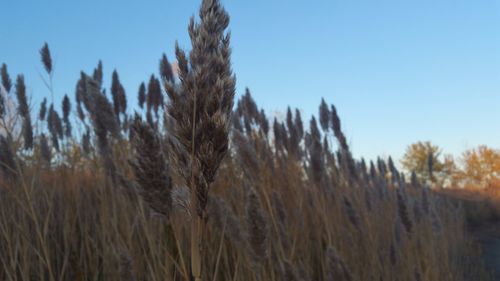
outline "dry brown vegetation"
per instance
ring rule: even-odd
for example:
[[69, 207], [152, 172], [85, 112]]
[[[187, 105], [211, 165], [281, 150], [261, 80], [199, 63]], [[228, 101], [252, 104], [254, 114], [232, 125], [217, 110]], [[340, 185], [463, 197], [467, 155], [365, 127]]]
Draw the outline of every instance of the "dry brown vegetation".
[[461, 202], [464, 208], [466, 218], [468, 225], [472, 228], [478, 227], [486, 224], [497, 223], [500, 221], [500, 189], [496, 186], [491, 188], [478, 189], [458, 188], [452, 188], [441, 190], [438, 192], [456, 201]]
[[[9, 126], [0, 138], [1, 187], [0, 200], [0, 280], [191, 280], [352, 280], [488, 280], [477, 246], [467, 237], [463, 205], [435, 193], [417, 181], [407, 182], [391, 161], [366, 162], [352, 157], [335, 107], [322, 101], [318, 116], [319, 124], [313, 116], [308, 127], [303, 125], [299, 110], [288, 109], [286, 120], [270, 123], [263, 110], [259, 109], [248, 91], [240, 98], [233, 112], [234, 80], [230, 68], [229, 37], [224, 32], [229, 20], [218, 1], [205, 0], [202, 5], [199, 24], [193, 21], [189, 28], [194, 50], [189, 55], [176, 48], [179, 73], [176, 78], [165, 55], [160, 62], [160, 79], [152, 76], [147, 86], [142, 83], [138, 95], [140, 111], [133, 118], [127, 111], [125, 89], [121, 86], [117, 72], [113, 72], [110, 102], [104, 92], [101, 62], [90, 76], [83, 73], [77, 84], [74, 115], [68, 98], [64, 98], [62, 119], [53, 105], [42, 103], [33, 132], [23, 77], [19, 75], [13, 88], [5, 64], [2, 68], [2, 88], [7, 94], [16, 92], [22, 129], [20, 136]], [[51, 81], [52, 67], [49, 48], [46, 44], [41, 52], [43, 63]]]

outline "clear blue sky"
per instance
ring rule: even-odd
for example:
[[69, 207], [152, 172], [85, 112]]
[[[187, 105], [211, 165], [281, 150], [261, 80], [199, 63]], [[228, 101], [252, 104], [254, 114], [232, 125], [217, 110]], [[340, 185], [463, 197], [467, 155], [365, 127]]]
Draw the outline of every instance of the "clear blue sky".
[[[316, 112], [321, 96], [337, 106], [347, 135], [356, 156], [392, 155], [399, 159], [408, 144], [418, 140], [430, 140], [444, 148], [445, 152], [458, 153], [468, 147], [485, 144], [500, 148], [500, 0], [342, 0], [306, 1], [276, 0], [226, 1], [226, 7], [231, 15], [233, 65], [238, 81], [239, 95], [248, 85], [259, 105], [269, 112], [284, 111], [287, 105], [301, 108], [307, 117]], [[37, 72], [42, 72], [38, 51], [45, 41], [49, 42], [55, 61], [55, 88], [59, 98], [66, 92], [73, 97], [75, 85], [80, 70], [91, 71], [99, 59], [103, 59], [106, 83], [109, 87], [111, 71], [117, 68], [129, 96], [129, 103], [135, 103], [138, 85], [157, 69], [158, 60], [163, 51], [173, 60], [173, 47], [177, 39], [183, 47], [189, 47], [186, 27], [191, 15], [196, 14], [200, 1], [188, 0], [148, 1], [106, 0], [67, 1], [61, 0], [2, 0], [0, 22], [0, 62], [8, 63], [11, 74], [24, 73], [35, 100], [48, 94]]]

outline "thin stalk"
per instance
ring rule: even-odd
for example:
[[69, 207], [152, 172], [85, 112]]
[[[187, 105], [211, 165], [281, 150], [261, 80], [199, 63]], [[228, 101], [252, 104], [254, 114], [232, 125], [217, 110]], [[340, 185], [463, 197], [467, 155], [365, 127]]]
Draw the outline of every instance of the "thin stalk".
[[[173, 230], [173, 239], [174, 237], [175, 241], [181, 264], [182, 274], [184, 278], [185, 279], [189, 281], [189, 274], [187, 273], [185, 264], [183, 256], [181, 247], [180, 246], [179, 239], [177, 239], [177, 236], [175, 230]], [[173, 225], [172, 228], [173, 229]]]
[[191, 213], [193, 216], [191, 222], [191, 267], [192, 275], [195, 281], [202, 281], [201, 264], [201, 245], [202, 241], [201, 237], [203, 226], [202, 218], [198, 212], [197, 207], [198, 203], [197, 192], [195, 183], [194, 178], [194, 168], [195, 154], [195, 129], [197, 101], [197, 97], [195, 93], [194, 98], [193, 106], [192, 125], [192, 138], [191, 161], [191, 180], [190, 184], [191, 192]]
[[228, 216], [226, 214], [225, 218], [223, 228], [220, 239], [218, 251], [215, 268], [213, 276], [213, 281], [216, 281], [216, 278], [219, 266], [220, 260], [221, 255], [223, 246], [223, 241], [225, 233], [226, 225]]

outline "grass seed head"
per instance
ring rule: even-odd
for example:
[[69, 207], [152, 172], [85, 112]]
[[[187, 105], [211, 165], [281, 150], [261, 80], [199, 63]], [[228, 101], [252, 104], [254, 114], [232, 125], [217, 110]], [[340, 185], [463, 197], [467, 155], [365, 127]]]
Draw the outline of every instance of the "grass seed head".
[[12, 85], [12, 82], [8, 73], [7, 66], [4, 62], [0, 70], [0, 73], [2, 85], [6, 92], [9, 93], [11, 89]]
[[52, 73], [52, 60], [48, 44], [46, 42], [40, 50], [41, 60], [43, 65], [45, 69], [49, 75]]
[[12, 149], [12, 146], [4, 136], [0, 134], [0, 170], [4, 178], [8, 180], [15, 180], [17, 177], [17, 171], [15, 159], [15, 155]]
[[170, 176], [169, 167], [163, 153], [161, 140], [149, 124], [143, 122], [137, 115], [132, 128], [134, 132], [132, 142], [135, 153], [134, 159], [131, 163], [138, 183], [141, 188], [141, 195], [146, 203], [156, 212], [161, 214], [168, 218], [172, 211], [172, 180]]
[[249, 237], [249, 242], [255, 256], [261, 263], [267, 258], [268, 254], [267, 248], [268, 236], [268, 222], [258, 196], [252, 188], [248, 188], [247, 192], [246, 205], [246, 220], [248, 229]]

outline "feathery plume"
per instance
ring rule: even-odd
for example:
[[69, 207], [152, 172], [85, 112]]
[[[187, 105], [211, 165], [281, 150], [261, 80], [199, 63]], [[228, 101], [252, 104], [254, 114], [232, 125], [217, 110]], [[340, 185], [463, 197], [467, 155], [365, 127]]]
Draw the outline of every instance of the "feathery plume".
[[267, 220], [264, 214], [259, 198], [253, 188], [248, 188], [247, 192], [246, 209], [246, 219], [248, 228], [249, 236], [249, 242], [255, 256], [260, 262], [266, 259], [268, 252], [267, 253], [268, 225]]
[[219, 231], [225, 230], [225, 235], [231, 240], [234, 245], [247, 245], [247, 235], [246, 231], [242, 226], [238, 218], [231, 209], [231, 207], [221, 198], [214, 195], [209, 197], [209, 201], [207, 207], [208, 218]]
[[172, 210], [174, 213], [178, 211], [182, 211], [181, 212], [190, 216], [190, 208], [189, 210], [190, 204], [189, 191], [187, 187], [183, 186], [175, 186], [172, 190]]
[[85, 155], [89, 155], [91, 151], [90, 135], [90, 131], [87, 129], [85, 133], [82, 136], [82, 142], [81, 140], [82, 149]]
[[192, 216], [196, 214], [191, 223], [191, 267], [192, 275], [196, 281], [201, 281], [202, 277], [201, 248], [203, 244], [202, 235], [208, 197], [209, 188], [214, 181], [216, 173], [228, 149], [228, 138], [235, 92], [235, 78], [232, 73], [230, 58], [231, 51], [229, 46], [230, 40], [229, 33], [224, 33], [229, 24], [229, 16], [218, 0], [203, 0], [199, 14], [202, 22], [196, 23], [192, 16], [188, 29], [192, 45], [188, 60], [186, 55], [176, 43], [176, 56], [178, 62], [180, 85], [178, 86], [168, 81], [164, 81], [166, 91], [170, 99], [168, 107], [168, 112], [175, 125], [170, 130], [173, 136], [181, 146], [183, 151], [176, 155], [178, 164], [184, 158], [186, 154], [190, 154], [190, 175], [184, 179], [191, 192]]
[[400, 177], [399, 172], [395, 166], [391, 156], [389, 156], [388, 161], [388, 167], [391, 174], [391, 179], [393, 183], [397, 183], [400, 179]]
[[23, 138], [24, 142], [24, 149], [26, 149], [27, 150], [32, 148], [33, 146], [33, 131], [31, 121], [29, 117], [29, 115], [27, 118], [23, 118], [22, 129]]
[[277, 218], [279, 223], [284, 224], [285, 224], [286, 218], [287, 217], [284, 205], [283, 206], [283, 201], [282, 201], [280, 196], [279, 195], [276, 191], [273, 191], [271, 195], [271, 199], [272, 205], [273, 206], [276, 213]]
[[115, 182], [116, 180], [116, 167], [111, 156], [112, 152], [109, 144], [108, 135], [118, 138], [120, 136], [118, 123], [111, 104], [103, 93], [100, 92], [99, 85], [92, 79], [84, 74], [86, 83], [85, 88], [87, 92], [85, 95], [87, 98], [85, 104], [91, 117], [97, 142], [97, 147], [103, 161], [105, 169]]
[[330, 116], [331, 114], [325, 101], [323, 97], [321, 100], [321, 103], [319, 109], [319, 120], [321, 127], [325, 132], [330, 130], [330, 124], [332, 117]]
[[147, 102], [147, 111], [150, 112], [152, 108], [155, 113], [155, 116], [158, 117], [158, 111], [161, 106], [163, 106], [163, 95], [161, 89], [161, 85], [158, 79], [153, 75], [151, 75], [150, 80], [148, 84], [148, 89], [146, 98]]
[[396, 193], [397, 195], [397, 200], [398, 214], [401, 221], [407, 232], [410, 238], [413, 230], [413, 221], [410, 215], [410, 212], [408, 207], [408, 203], [406, 199], [401, 190], [402, 189], [398, 189]]
[[387, 173], [387, 167], [385, 162], [379, 157], [377, 157], [377, 167], [379, 172], [383, 179], [384, 178], [385, 180]]
[[82, 72], [81, 71], [81, 76], [77, 83], [75, 93], [76, 106], [79, 119], [83, 122], [85, 121], [85, 115], [82, 107], [82, 103], [85, 107], [89, 107], [88, 103], [88, 99], [86, 91], [87, 91], [86, 86], [86, 75]]
[[51, 149], [49, 145], [47, 137], [42, 133], [39, 140], [40, 150], [41, 157], [45, 162], [49, 167], [51, 162], [52, 156]]
[[250, 180], [254, 182], [258, 180], [259, 166], [255, 149], [248, 139], [238, 132], [234, 132], [233, 137], [233, 142], [235, 145], [237, 153], [236, 156], [238, 161], [239, 166], [243, 171], [246, 177]]
[[59, 151], [59, 139], [62, 135], [62, 124], [58, 114], [57, 113], [54, 109], [53, 104], [51, 104], [48, 111], [47, 121], [47, 125], [50, 133], [51, 135], [52, 144], [57, 151]]
[[170, 63], [168, 60], [167, 56], [164, 54], [163, 53], [159, 66], [161, 79], [172, 82], [174, 81], [174, 76], [171, 64]]
[[315, 117], [312, 117], [310, 124], [310, 132], [309, 136], [310, 140], [310, 145], [309, 143], [308, 147], [310, 162], [310, 167], [309, 171], [312, 179], [318, 185], [322, 183], [325, 175], [325, 166], [323, 148], [321, 141], [321, 136]]
[[49, 131], [59, 138], [61, 138], [64, 136], [63, 125], [62, 127], [62, 122], [57, 111], [54, 108], [52, 104], [49, 108], [49, 114], [48, 119], [49, 117], [48, 123]]
[[39, 116], [39, 120], [43, 121], [43, 119], [44, 121], [46, 116], [47, 110], [47, 100], [48, 99], [44, 98], [40, 106]]
[[112, 74], [112, 80], [111, 91], [114, 109], [114, 112], [117, 118], [118, 123], [119, 121], [119, 114], [125, 110], [126, 104], [125, 91], [119, 79], [118, 73], [115, 69]]
[[46, 42], [41, 49], [40, 51], [41, 59], [45, 69], [49, 75], [52, 73], [52, 60], [48, 44]]
[[176, 45], [176, 52], [179, 68], [179, 75], [182, 85], [177, 87], [167, 81], [165, 84], [170, 100], [168, 112], [176, 124], [173, 133], [185, 150], [194, 154], [195, 161], [201, 164], [199, 171], [194, 170], [195, 183], [187, 179], [188, 185], [197, 195], [198, 212], [202, 213], [206, 205], [208, 188], [214, 180], [216, 172], [227, 151], [228, 145], [228, 134], [235, 90], [235, 78], [232, 73], [230, 59], [229, 34], [223, 34], [229, 23], [229, 16], [218, 0], [204, 0], [200, 10], [201, 23], [196, 23], [193, 17], [188, 27], [192, 45], [188, 61], [186, 54]]
[[304, 135], [303, 123], [301, 117], [300, 111], [297, 108], [295, 111], [295, 116], [294, 123], [299, 140], [300, 139], [302, 139]]
[[340, 146], [340, 150], [343, 155], [343, 157], [351, 179], [358, 180], [358, 173], [357, 175], [354, 159], [353, 159], [345, 136], [343, 132], [342, 132], [340, 119], [337, 113], [337, 111], [334, 105], [331, 105], [330, 116], [331, 116], [331, 120], [330, 124], [337, 140]]
[[146, 100], [146, 88], [144, 82], [142, 82], [139, 87], [138, 94], [138, 104], [141, 109], [144, 107], [144, 104]]
[[273, 126], [274, 144], [276, 151], [282, 150], [285, 145], [284, 146], [285, 140], [283, 139], [287, 136], [283, 136], [282, 133], [281, 127], [276, 118], [274, 118]]
[[15, 160], [15, 155], [10, 144], [4, 136], [0, 134], [0, 170], [4, 179], [11, 180], [15, 180], [17, 177], [17, 172]]
[[273, 191], [271, 195], [271, 202], [278, 224], [278, 233], [280, 237], [280, 242], [282, 243], [282, 247], [286, 249], [290, 247], [290, 241], [286, 228], [286, 219], [287, 217], [285, 209], [283, 202], [280, 197], [276, 191]]
[[103, 67], [101, 59], [100, 61], [99, 59], [97, 67], [94, 70], [93, 75], [93, 79], [98, 83], [99, 87], [101, 87], [103, 80]]
[[113, 118], [114, 113], [113, 108], [111, 104], [103, 93], [101, 93], [96, 82], [92, 79], [86, 75], [85, 82], [86, 86], [85, 87], [86, 93], [83, 95], [85, 96], [84, 103], [88, 112], [90, 113], [96, 134], [97, 137], [102, 141], [107, 138], [108, 133], [115, 137], [119, 137], [119, 129], [118, 124], [116, 118]]
[[4, 117], [6, 113], [6, 106], [3, 92], [1, 88], [0, 89], [0, 119]]
[[172, 180], [169, 174], [169, 167], [164, 156], [161, 142], [159, 137], [149, 125], [140, 120], [140, 117], [136, 115], [132, 129], [134, 132], [132, 142], [134, 149], [135, 155], [134, 159], [131, 163], [138, 183], [142, 190], [140, 194], [146, 203], [156, 212], [168, 218], [172, 211]]
[[124, 115], [126, 114], [127, 105], [127, 101], [126, 94], [125, 90], [123, 86], [121, 86], [120, 89], [118, 96], [118, 99], [120, 107], [120, 113]]
[[243, 123], [245, 128], [245, 132], [249, 135], [251, 134], [252, 130], [252, 126], [250, 118], [249, 119], [248, 115], [243, 115]]
[[288, 136], [288, 132], [284, 123], [282, 122], [280, 122], [279, 127], [281, 137], [282, 135], [282, 140], [284, 148], [289, 151], [290, 149], [290, 141]]
[[375, 165], [373, 161], [374, 160], [370, 160], [370, 177], [373, 181], [374, 180], [377, 178], [377, 171], [375, 167]]
[[342, 208], [347, 217], [352, 225], [359, 230], [361, 226], [361, 219], [356, 209], [349, 199], [349, 198], [344, 195], [342, 201]]
[[310, 131], [311, 137], [315, 140], [321, 140], [321, 134], [319, 128], [318, 129], [316, 118], [313, 116], [310, 121]]
[[242, 102], [243, 107], [244, 111], [244, 116], [251, 120], [256, 120], [258, 117], [259, 112], [256, 104], [252, 96], [251, 95], [249, 88], [245, 88], [245, 93], [241, 100]]
[[16, 85], [16, 94], [18, 102], [18, 111], [20, 115], [24, 118], [26, 118], [26, 116], [29, 116], [29, 109], [27, 101], [26, 92], [26, 88], [25, 84], [24, 77], [23, 75], [19, 75], [17, 76]]
[[77, 103], [77, 111], [78, 117], [83, 123], [85, 120], [85, 113], [84, 113], [80, 103]]
[[70, 137], [71, 135], [71, 123], [69, 117], [69, 116], [71, 109], [71, 104], [68, 96], [66, 94], [63, 99], [62, 105], [63, 117], [64, 125], [65, 123], [64, 133], [66, 137]]
[[29, 108], [27, 101], [26, 92], [26, 88], [23, 75], [18, 75], [16, 83], [16, 94], [18, 101], [18, 113], [22, 116], [23, 120], [22, 127], [22, 131], [24, 143], [24, 149], [31, 149], [33, 146], [33, 133]]
[[269, 123], [265, 113], [263, 109], [261, 109], [259, 116], [258, 123], [259, 121], [259, 125], [263, 133], [267, 136], [269, 132]]
[[300, 147], [299, 144], [300, 140], [295, 126], [294, 125], [293, 116], [290, 107], [288, 107], [287, 110], [287, 115], [286, 119], [287, 127], [289, 134], [289, 149], [291, 154], [297, 156], [299, 156]]
[[337, 113], [337, 111], [334, 105], [331, 105], [331, 123], [330, 123], [335, 136], [339, 142], [341, 148], [346, 151], [349, 151], [347, 141], [342, 131], [340, 119]]
[[2, 85], [3, 87], [6, 91], [8, 93], [10, 92], [12, 85], [12, 83], [10, 77], [8, 73], [7, 66], [5, 63], [3, 63], [0, 72]]

